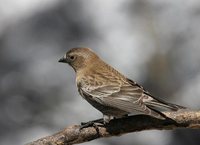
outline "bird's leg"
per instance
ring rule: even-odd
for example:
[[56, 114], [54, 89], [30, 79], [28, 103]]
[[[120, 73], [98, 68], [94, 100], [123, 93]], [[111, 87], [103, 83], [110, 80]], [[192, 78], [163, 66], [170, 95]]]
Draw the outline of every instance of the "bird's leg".
[[104, 124], [108, 123], [112, 120], [117, 119], [128, 117], [128, 114], [124, 114], [126, 115], [118, 116], [112, 116], [108, 115], [110, 116], [106, 115], [103, 115]]
[[104, 119], [102, 118], [100, 119], [99, 119], [87, 122], [81, 122], [81, 125], [80, 130], [84, 128], [91, 127], [95, 127], [95, 128], [104, 124]]
[[103, 118], [101, 118], [99, 119], [94, 120], [87, 122], [81, 122], [81, 125], [89, 124], [94, 123], [102, 123], [103, 124], [104, 123]]
[[86, 128], [89, 127], [93, 127], [98, 128], [96, 127], [104, 125], [110, 122], [110, 120], [115, 119], [115, 117], [113, 116], [107, 115], [103, 115], [103, 118], [91, 121], [87, 122], [81, 122], [81, 125], [80, 129]]
[[108, 115], [103, 115], [103, 123], [105, 124], [111, 122], [109, 121], [115, 118], [116, 117]]
[[128, 114], [125, 114], [125, 115], [117, 117], [114, 117], [114, 119], [117, 119], [124, 118], [128, 117]]

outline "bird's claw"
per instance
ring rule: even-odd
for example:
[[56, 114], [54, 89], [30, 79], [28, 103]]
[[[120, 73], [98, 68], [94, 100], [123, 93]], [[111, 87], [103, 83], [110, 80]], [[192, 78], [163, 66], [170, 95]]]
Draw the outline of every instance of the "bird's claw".
[[95, 122], [90, 121], [86, 123], [81, 123], [80, 130], [81, 130], [88, 127], [96, 127], [97, 126]]
[[81, 122], [80, 130], [82, 130], [84, 128], [91, 127], [98, 128], [98, 126], [100, 126], [104, 125], [104, 123], [103, 119], [97, 119], [99, 120], [95, 120], [87, 122]]

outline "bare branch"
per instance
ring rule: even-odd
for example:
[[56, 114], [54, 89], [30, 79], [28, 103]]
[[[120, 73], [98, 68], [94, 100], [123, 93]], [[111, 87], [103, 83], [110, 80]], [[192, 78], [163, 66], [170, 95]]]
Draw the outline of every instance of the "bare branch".
[[127, 133], [138, 131], [154, 129], [165, 130], [170, 130], [178, 128], [185, 128], [200, 129], [200, 111], [180, 111], [178, 112], [164, 112], [165, 115], [171, 119], [167, 120], [160, 120], [153, 118], [149, 116], [141, 115], [136, 116], [132, 116], [124, 118], [111, 120], [110, 123], [102, 126], [94, 127], [90, 127], [80, 130], [80, 125], [72, 125], [53, 135], [45, 137], [33, 142], [26, 144], [29, 145], [69, 145], [81, 143], [93, 140], [99, 138], [121, 135]]

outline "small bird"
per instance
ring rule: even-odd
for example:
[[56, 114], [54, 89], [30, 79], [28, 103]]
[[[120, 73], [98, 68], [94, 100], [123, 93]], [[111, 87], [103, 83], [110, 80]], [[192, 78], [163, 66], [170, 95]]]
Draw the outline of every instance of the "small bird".
[[160, 111], [163, 110], [177, 111], [180, 109], [184, 109], [185, 107], [165, 102], [163, 100], [157, 99], [148, 92], [143, 89], [143, 87], [138, 84], [130, 79], [129, 79], [123, 75], [115, 69], [106, 63], [99, 57], [89, 48], [73, 48], [67, 52], [59, 61], [60, 62], [69, 64], [74, 70], [76, 73], [76, 82], [80, 95], [86, 100], [94, 107], [103, 113], [104, 123], [108, 123], [111, 119], [120, 118], [129, 115], [136, 115], [140, 114], [147, 115], [160, 119], [166, 119], [166, 116]]

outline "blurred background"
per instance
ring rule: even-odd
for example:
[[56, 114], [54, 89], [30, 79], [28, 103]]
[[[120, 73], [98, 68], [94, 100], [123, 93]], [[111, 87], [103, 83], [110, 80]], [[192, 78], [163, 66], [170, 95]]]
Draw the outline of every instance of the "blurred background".
[[[0, 113], [0, 145], [20, 145], [51, 134], [69, 125], [100, 118], [102, 114], [96, 110], [80, 97], [77, 91], [75, 83], [75, 75], [72, 69], [68, 66], [64, 64], [58, 63], [58, 59], [62, 57], [71, 47], [83, 46], [92, 48], [106, 61], [128, 77], [136, 81], [144, 87], [155, 96], [159, 97], [167, 101], [183, 105], [193, 109], [200, 109], [200, 50], [199, 46], [200, 36], [200, 0], [194, 0], [187, 1], [177, 0], [170, 0], [166, 1], [160, 0], [110, 0], [106, 1], [98, 0], [8, 0], [0, 0]], [[140, 145], [168, 145], [172, 144], [181, 145], [196, 145], [200, 144], [200, 130], [178, 129], [173, 131], [161, 131], [155, 130], [132, 133], [117, 137], [96, 140], [91, 142], [83, 143], [86, 145], [120, 145], [124, 144], [129, 145], [135, 144]]]

